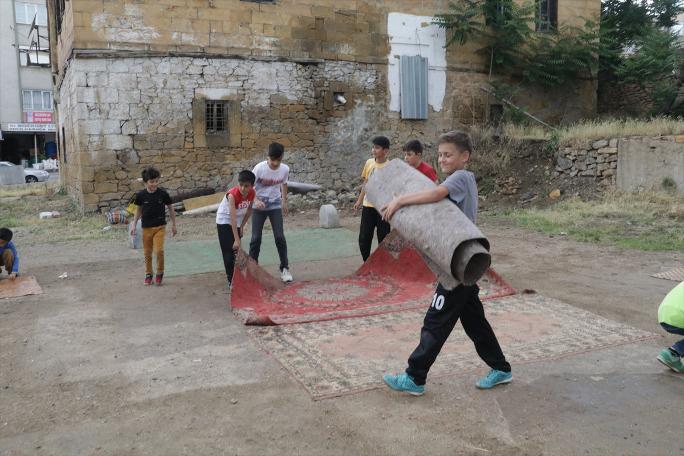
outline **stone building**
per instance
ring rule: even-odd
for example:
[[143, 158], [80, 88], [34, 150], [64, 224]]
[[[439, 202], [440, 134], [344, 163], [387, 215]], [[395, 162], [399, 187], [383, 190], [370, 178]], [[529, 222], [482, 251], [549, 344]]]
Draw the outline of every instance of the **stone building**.
[[[137, 181], [141, 168], [152, 163], [162, 169], [162, 184], [175, 193], [202, 187], [225, 188], [236, 172], [263, 160], [268, 142], [279, 141], [286, 146], [285, 162], [291, 165], [293, 180], [320, 183], [327, 189], [346, 190], [358, 184], [361, 165], [370, 155], [370, 138], [381, 133], [391, 138], [394, 151], [409, 137], [433, 142], [439, 133], [461, 125], [482, 122], [489, 109], [480, 87], [487, 84], [486, 64], [472, 47], [445, 47], [445, 32], [430, 24], [433, 14], [447, 11], [449, 1], [295, 0], [252, 1], [228, 0], [50, 0], [59, 139], [63, 178], [69, 193], [88, 211], [116, 205], [141, 187]], [[577, 21], [579, 17], [599, 16], [600, 0], [542, 0], [540, 10], [554, 24]], [[562, 108], [580, 116], [595, 112], [595, 91], [591, 85]], [[540, 93], [537, 103], [551, 107], [563, 104]]]

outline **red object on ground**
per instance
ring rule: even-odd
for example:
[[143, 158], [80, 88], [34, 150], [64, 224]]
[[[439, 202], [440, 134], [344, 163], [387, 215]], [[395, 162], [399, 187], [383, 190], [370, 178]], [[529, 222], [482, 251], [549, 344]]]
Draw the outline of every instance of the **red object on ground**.
[[[425, 307], [429, 307], [436, 284], [436, 277], [423, 260], [420, 254], [412, 245], [393, 233], [387, 237], [362, 266], [352, 275], [340, 278], [298, 282], [285, 285], [260, 267], [243, 252], [239, 253], [233, 283], [231, 298], [232, 309], [248, 325], [275, 325], [358, 317]], [[490, 268], [479, 283], [483, 300], [515, 294], [514, 290]]]

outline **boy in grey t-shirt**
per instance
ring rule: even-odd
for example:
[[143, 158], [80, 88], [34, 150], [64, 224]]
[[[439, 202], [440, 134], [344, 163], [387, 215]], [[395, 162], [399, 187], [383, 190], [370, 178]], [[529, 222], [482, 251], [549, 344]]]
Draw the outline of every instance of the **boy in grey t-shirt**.
[[[404, 373], [396, 375], [384, 374], [383, 379], [390, 388], [414, 395], [422, 395], [428, 372], [459, 318], [466, 333], [473, 342], [479, 356], [491, 369], [490, 373], [476, 382], [476, 386], [481, 389], [488, 389], [497, 385], [510, 382], [512, 378], [511, 367], [505, 358], [494, 333], [484, 314], [484, 309], [479, 297], [478, 285], [468, 286], [462, 284], [450, 291], [438, 284], [432, 303], [426, 314], [421, 331], [420, 343], [408, 359], [408, 367]], [[450, 176], [436, 188], [395, 197], [381, 212], [385, 220], [389, 221], [397, 210], [406, 205], [435, 203], [446, 197], [458, 206], [461, 211], [475, 224], [478, 202], [477, 186], [473, 173], [464, 169], [473, 151], [471, 140], [467, 134], [459, 132], [450, 132], [441, 136], [438, 141], [439, 163], [441, 170]]]

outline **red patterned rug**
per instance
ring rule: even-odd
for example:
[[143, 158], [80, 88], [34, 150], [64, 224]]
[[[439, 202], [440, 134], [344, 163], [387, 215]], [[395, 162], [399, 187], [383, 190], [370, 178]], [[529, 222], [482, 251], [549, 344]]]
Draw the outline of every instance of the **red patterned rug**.
[[[238, 258], [231, 296], [231, 305], [234, 311], [247, 325], [275, 325], [321, 321], [381, 314], [426, 307], [434, 293], [437, 278], [426, 265], [418, 251], [396, 234], [387, 238], [373, 253], [360, 269], [350, 276], [321, 280], [297, 282], [285, 285], [269, 274], [241, 252]], [[514, 294], [515, 290], [490, 268], [479, 282], [481, 299], [486, 300]]]
[[[421, 324], [428, 304], [424, 303], [421, 309], [356, 318], [306, 324], [269, 327], [250, 327], [248, 332], [262, 348], [280, 362], [306, 389], [315, 400], [385, 387], [381, 379], [383, 373], [401, 373], [406, 367], [407, 358], [419, 341]], [[612, 321], [553, 299], [534, 294], [519, 294], [485, 302], [486, 314], [514, 371], [522, 364], [561, 358], [604, 348], [660, 337], [655, 334]], [[488, 368], [478, 357], [471, 342], [459, 323], [451, 334], [429, 374], [428, 386], [434, 378], [451, 377], [453, 382], [474, 382], [477, 377], [487, 372]]]

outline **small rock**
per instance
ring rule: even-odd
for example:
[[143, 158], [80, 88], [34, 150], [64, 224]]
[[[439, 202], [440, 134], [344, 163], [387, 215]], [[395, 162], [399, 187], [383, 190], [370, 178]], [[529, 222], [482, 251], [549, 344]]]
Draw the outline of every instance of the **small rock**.
[[559, 157], [557, 160], [557, 167], [561, 169], [559, 170], [564, 170], [572, 168], [573, 164], [573, 162], [572, 161], [568, 159], [563, 157]]
[[231, 405], [232, 404], [234, 405], [238, 403], [238, 400], [236, 399], [231, 399], [230, 403], [231, 401]]
[[560, 197], [561, 196], [561, 192], [560, 189], [556, 189], [549, 193], [549, 198], [554, 199], [556, 199]]
[[600, 149], [608, 146], [609, 145], [609, 141], [605, 140], [600, 140], [593, 143], [592, 146], [593, 149]]

